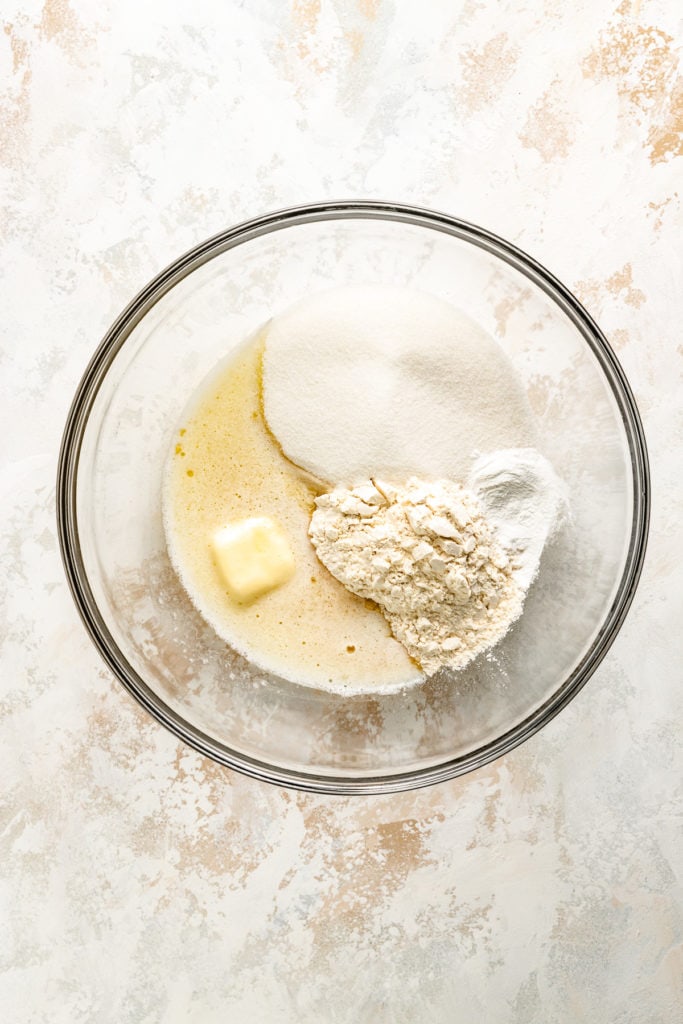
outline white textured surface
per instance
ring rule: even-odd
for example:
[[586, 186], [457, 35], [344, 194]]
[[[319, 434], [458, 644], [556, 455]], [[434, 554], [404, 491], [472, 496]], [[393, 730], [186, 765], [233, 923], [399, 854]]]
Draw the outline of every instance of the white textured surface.
[[[681, 476], [681, 178], [683, 153], [678, 3], [662, 2], [411, 3], [369, 0], [160, 3], [5, 0], [0, 48], [4, 95], [0, 158], [3, 206], [2, 478], [1, 874], [0, 997], [3, 1021], [135, 1024], [202, 1022], [452, 1022], [670, 1024], [681, 1017], [683, 963], [681, 893]], [[219, 769], [181, 745], [148, 718], [104, 669], [78, 621], [64, 582], [55, 540], [53, 481], [59, 437], [72, 392], [97, 340], [130, 295], [179, 252], [228, 224], [280, 205], [341, 196], [391, 198], [442, 208], [494, 229], [534, 254], [580, 295], [609, 335], [635, 388], [648, 432], [654, 477], [653, 529], [645, 572], [632, 612], [609, 656], [581, 695], [544, 732], [503, 760], [467, 778], [414, 794], [374, 799], [328, 799], [280, 791]]]
[[404, 480], [411, 476], [465, 480], [478, 453], [534, 444], [536, 432], [524, 386], [500, 345], [463, 311], [425, 292], [398, 286], [368, 285], [325, 290], [306, 298], [274, 318], [267, 331], [263, 359], [263, 408], [266, 420], [284, 453], [295, 463], [327, 483], [351, 487], [376, 475], [389, 480]]

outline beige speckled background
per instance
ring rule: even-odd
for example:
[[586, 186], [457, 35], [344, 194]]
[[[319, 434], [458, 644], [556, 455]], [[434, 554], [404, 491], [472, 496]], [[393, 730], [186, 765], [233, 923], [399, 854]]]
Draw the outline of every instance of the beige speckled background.
[[[4, 0], [0, 35], [2, 240], [1, 461], [2, 515], [0, 733], [0, 1016], [3, 1022], [148, 1024], [430, 1022], [670, 1024], [683, 1018], [681, 751], [683, 676], [681, 553], [683, 415], [682, 264], [683, 85], [680, 6], [676, 1], [440, 0], [198, 0], [191, 4], [110, 0]], [[179, 744], [142, 712], [105, 670], [79, 623], [63, 578], [55, 537], [53, 481], [59, 438], [72, 392], [99, 336], [133, 293], [181, 251], [231, 223], [272, 208], [327, 197], [391, 198], [441, 208], [487, 226], [524, 247], [576, 290], [611, 338], [635, 389], [645, 421], [653, 461], [654, 517], [648, 561], [632, 613], [606, 661], [574, 703], [538, 736], [500, 762], [459, 781], [413, 794], [374, 799], [329, 799], [281, 791], [220, 769]]]

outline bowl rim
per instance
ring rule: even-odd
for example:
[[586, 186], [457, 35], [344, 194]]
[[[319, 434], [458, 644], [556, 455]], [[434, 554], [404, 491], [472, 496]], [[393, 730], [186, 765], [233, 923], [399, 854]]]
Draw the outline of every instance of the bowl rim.
[[[631, 605], [642, 570], [646, 550], [650, 511], [650, 475], [645, 435], [635, 399], [623, 369], [602, 331], [570, 290], [537, 261], [516, 246], [486, 229], [443, 212], [401, 203], [354, 199], [306, 204], [277, 210], [235, 225], [194, 246], [156, 275], [120, 313], [98, 346], [78, 385], [67, 418], [59, 452], [56, 493], [57, 525], [61, 555], [69, 587], [87, 632], [115, 677], [148, 712], [178, 738], [211, 760], [262, 781], [310, 792], [344, 795], [388, 794], [436, 784], [480, 768], [525, 742], [558, 714], [584, 686], [610, 649]], [[82, 443], [94, 401], [110, 367], [129, 335], [158, 301], [180, 281], [217, 255], [262, 235], [294, 226], [322, 221], [354, 218], [405, 223], [444, 233], [486, 250], [519, 271], [549, 296], [572, 322], [595, 355], [617, 404], [628, 442], [633, 482], [633, 511], [630, 537], [622, 575], [611, 606], [590, 647], [568, 677], [547, 700], [511, 729], [467, 754], [430, 766], [384, 775], [321, 774], [273, 765], [227, 747], [190, 724], [168, 706], [130, 665], [112, 637], [90, 587], [80, 547], [77, 510], [78, 472]]]

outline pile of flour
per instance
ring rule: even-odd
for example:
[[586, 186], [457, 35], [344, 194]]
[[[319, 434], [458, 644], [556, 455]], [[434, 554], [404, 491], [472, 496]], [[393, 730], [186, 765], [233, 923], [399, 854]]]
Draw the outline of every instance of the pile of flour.
[[451, 481], [426, 481], [411, 477], [405, 486], [395, 486], [376, 479], [351, 489], [337, 488], [318, 498], [308, 531], [319, 558], [329, 571], [353, 593], [376, 602], [388, 620], [393, 634], [427, 673], [446, 665], [460, 670], [474, 657], [500, 640], [522, 609], [523, 593], [514, 578], [510, 561], [500, 546], [472, 494]]
[[521, 613], [525, 594], [536, 573], [544, 543], [561, 521], [566, 505], [564, 489], [547, 461], [534, 450], [501, 451], [476, 463], [467, 490], [450, 481], [426, 481], [411, 477], [404, 487], [376, 479], [350, 489], [338, 487], [318, 498], [308, 533], [322, 564], [353, 593], [376, 602], [389, 622], [392, 632], [427, 673], [445, 666], [460, 670], [481, 652], [498, 643]]
[[563, 486], [545, 458], [536, 449], [536, 428], [521, 381], [501, 347], [465, 314], [428, 294], [380, 286], [358, 287], [319, 293], [290, 308], [268, 326], [263, 359], [263, 407], [267, 423], [289, 459], [328, 485], [329, 491], [317, 499], [308, 534], [323, 565], [353, 593], [376, 602], [388, 620], [394, 635], [427, 673], [444, 666], [459, 668], [500, 640], [521, 613], [526, 592], [536, 574], [543, 548], [561, 521], [567, 504]]

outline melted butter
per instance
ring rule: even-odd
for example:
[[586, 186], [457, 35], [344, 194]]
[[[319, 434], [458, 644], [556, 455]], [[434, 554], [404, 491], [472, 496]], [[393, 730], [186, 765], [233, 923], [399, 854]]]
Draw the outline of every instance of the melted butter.
[[[318, 481], [297, 469], [283, 454], [265, 425], [261, 405], [260, 367], [263, 342], [257, 338], [220, 369], [194, 402], [193, 409], [176, 436], [169, 461], [164, 498], [164, 520], [171, 559], [194, 604], [219, 635], [257, 665], [299, 683], [347, 692], [390, 689], [415, 681], [421, 675], [403, 647], [391, 636], [388, 624], [375, 605], [349, 593], [319, 562], [307, 534], [316, 495], [324, 489]], [[248, 605], [238, 605], [227, 595], [214, 559], [211, 540], [215, 532], [231, 521], [263, 515], [276, 519], [286, 533], [297, 563], [293, 579]]]

